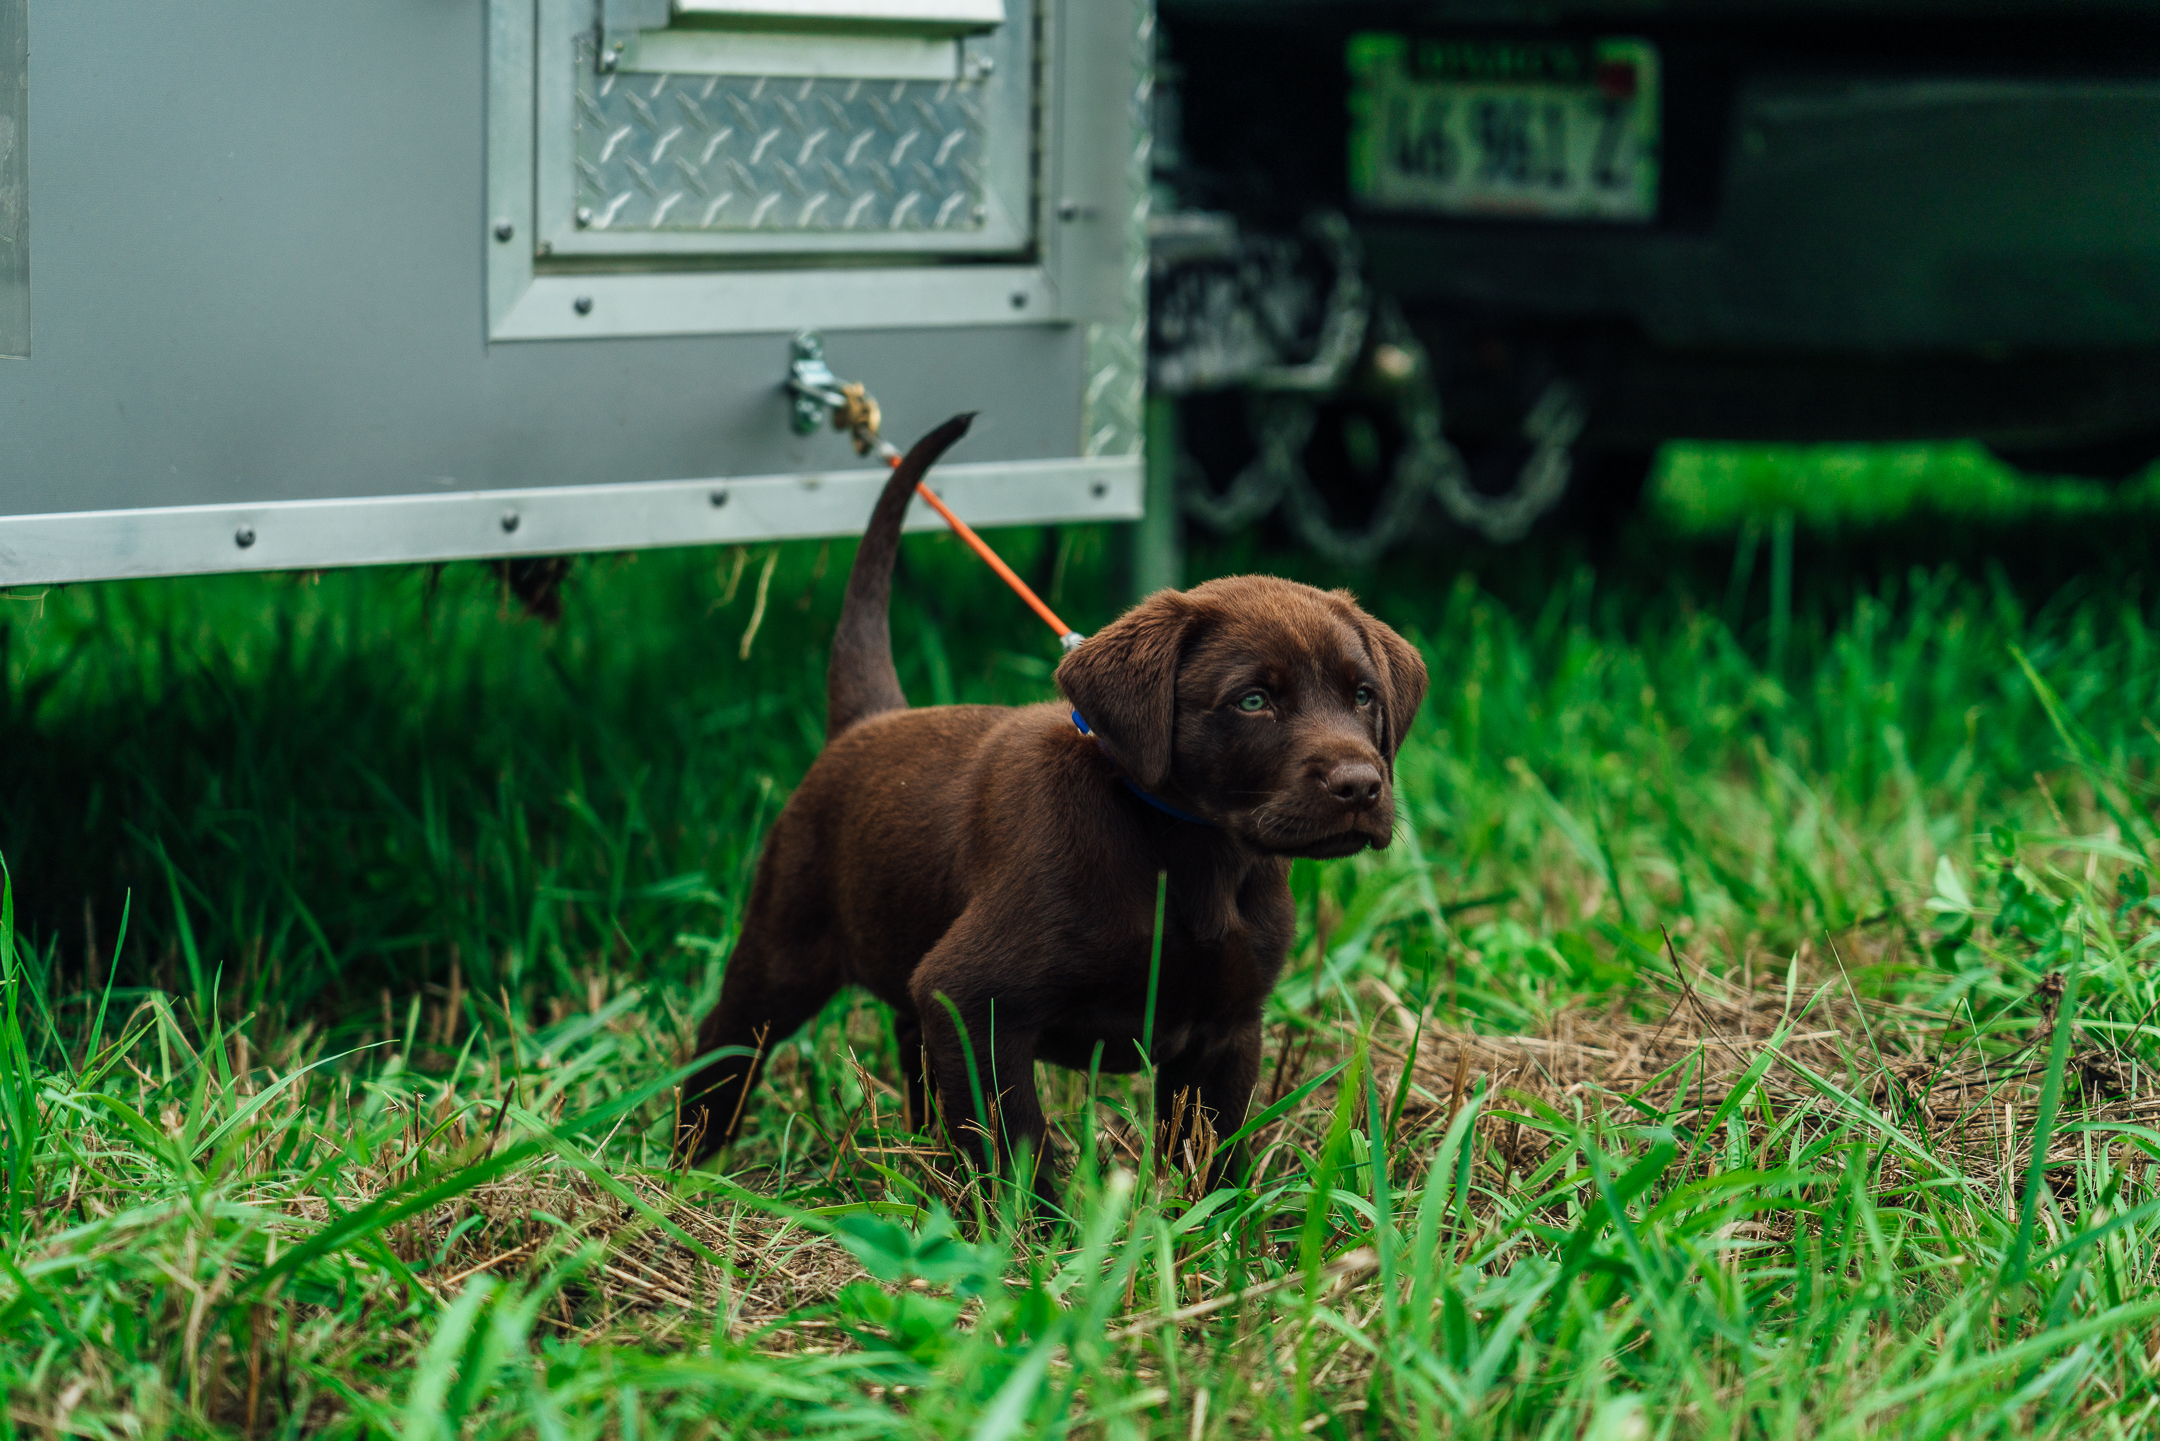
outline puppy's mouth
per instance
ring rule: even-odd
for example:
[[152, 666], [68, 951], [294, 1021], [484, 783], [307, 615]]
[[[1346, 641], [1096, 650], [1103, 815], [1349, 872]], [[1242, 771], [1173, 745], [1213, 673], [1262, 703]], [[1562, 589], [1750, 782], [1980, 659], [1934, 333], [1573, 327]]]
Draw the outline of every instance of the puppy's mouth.
[[1345, 857], [1364, 849], [1374, 841], [1362, 831], [1353, 829], [1312, 839], [1281, 848], [1277, 853], [1296, 857], [1328, 859]]
[[1384, 849], [1391, 843], [1394, 827], [1392, 796], [1384, 792], [1372, 805], [1350, 808], [1314, 805], [1310, 797], [1277, 791], [1265, 795], [1256, 806], [1230, 812], [1221, 823], [1245, 844], [1262, 853], [1285, 857], [1328, 859], [1346, 857], [1367, 848]]
[[1338, 829], [1315, 832], [1316, 828], [1310, 824], [1285, 824], [1264, 815], [1251, 818], [1260, 823], [1242, 827], [1249, 842], [1262, 852], [1287, 857], [1326, 859], [1346, 857], [1367, 848], [1385, 849], [1392, 837], [1392, 827], [1371, 816], [1358, 818]]

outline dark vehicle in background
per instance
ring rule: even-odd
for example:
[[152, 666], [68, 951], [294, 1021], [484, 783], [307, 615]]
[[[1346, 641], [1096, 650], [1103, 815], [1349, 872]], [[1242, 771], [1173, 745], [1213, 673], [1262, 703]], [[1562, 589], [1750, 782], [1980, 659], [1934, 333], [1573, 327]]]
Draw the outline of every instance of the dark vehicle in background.
[[1158, 437], [1180, 435], [1180, 454], [1150, 478], [1199, 521], [1245, 522], [1278, 502], [1295, 530], [1344, 559], [1368, 558], [1408, 535], [1427, 493], [1459, 522], [1496, 540], [1516, 538], [1547, 512], [1604, 522], [1632, 504], [1659, 444], [1671, 438], [1850, 442], [1973, 437], [2028, 471], [2122, 479], [2160, 457], [2160, 8], [2149, 4], [1586, 0], [1400, 5], [1324, 0], [1162, 0], [1159, 20], [1152, 360]]

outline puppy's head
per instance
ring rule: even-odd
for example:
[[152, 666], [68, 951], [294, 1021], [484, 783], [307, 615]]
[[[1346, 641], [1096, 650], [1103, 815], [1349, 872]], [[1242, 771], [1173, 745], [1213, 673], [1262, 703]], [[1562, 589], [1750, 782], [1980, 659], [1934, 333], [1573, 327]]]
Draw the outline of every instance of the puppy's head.
[[1427, 688], [1427, 673], [1419, 654], [1390, 628], [1361, 610], [1350, 596], [1269, 577], [1232, 577], [1150, 597], [1068, 655], [1057, 671], [1058, 686], [1086, 720], [1105, 750], [1142, 789], [1178, 802], [1257, 849], [1278, 855], [1330, 857], [1388, 845], [1393, 825], [1392, 762]]

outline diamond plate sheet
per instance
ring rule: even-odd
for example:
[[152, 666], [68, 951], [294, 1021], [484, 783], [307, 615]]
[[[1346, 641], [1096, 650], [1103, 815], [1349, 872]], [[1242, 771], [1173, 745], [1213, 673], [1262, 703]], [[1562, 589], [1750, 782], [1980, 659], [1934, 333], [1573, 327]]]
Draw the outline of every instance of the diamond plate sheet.
[[1126, 99], [1131, 119], [1132, 148], [1126, 159], [1126, 246], [1129, 266], [1125, 286], [1125, 314], [1119, 321], [1090, 323], [1086, 330], [1086, 382], [1083, 398], [1082, 454], [1093, 457], [1134, 456], [1142, 453], [1146, 378], [1147, 320], [1148, 215], [1150, 207], [1153, 71], [1152, 58], [1155, 41], [1155, 0], [1128, 0], [1132, 13], [1136, 67]]
[[579, 223], [596, 230], [780, 231], [971, 230], [983, 227], [983, 119], [977, 82], [746, 77], [597, 72], [591, 40], [577, 47], [574, 156]]

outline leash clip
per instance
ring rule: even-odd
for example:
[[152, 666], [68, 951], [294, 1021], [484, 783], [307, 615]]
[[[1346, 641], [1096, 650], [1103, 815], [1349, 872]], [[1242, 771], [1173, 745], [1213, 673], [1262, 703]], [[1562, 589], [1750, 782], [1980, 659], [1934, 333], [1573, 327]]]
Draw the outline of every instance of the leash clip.
[[830, 368], [822, 349], [822, 336], [814, 330], [802, 330], [791, 338], [792, 357], [784, 387], [793, 397], [792, 427], [799, 435], [813, 434], [829, 415], [833, 429], [848, 433], [858, 455], [878, 454], [890, 464], [898, 464], [900, 453], [880, 436], [881, 408], [862, 382], [842, 382]]

